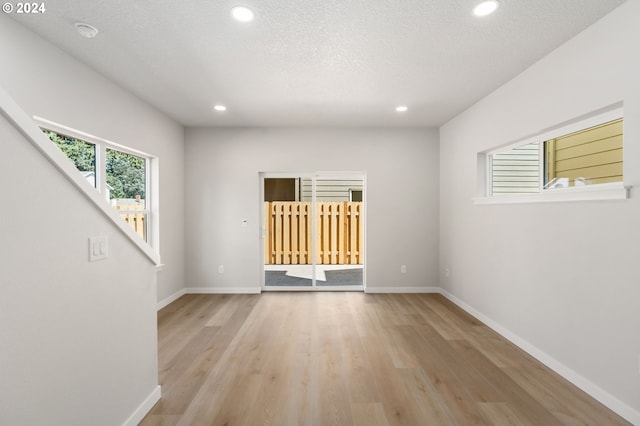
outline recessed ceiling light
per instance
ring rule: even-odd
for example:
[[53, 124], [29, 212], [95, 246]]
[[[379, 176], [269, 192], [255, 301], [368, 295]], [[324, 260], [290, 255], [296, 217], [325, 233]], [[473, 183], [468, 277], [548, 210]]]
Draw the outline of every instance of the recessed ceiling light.
[[396, 111], [399, 112], [404, 112], [408, 111], [408, 107], [403, 105], [396, 107]]
[[87, 38], [93, 38], [97, 35], [99, 31], [94, 27], [90, 25], [85, 23], [78, 22], [74, 24], [76, 29], [81, 36]]
[[226, 106], [222, 105], [216, 105], [215, 104], [214, 109], [217, 111], [222, 112], [227, 110]]
[[487, 0], [489, 1], [484, 1], [480, 3], [475, 7], [473, 11], [474, 15], [481, 17], [481, 16], [485, 16], [489, 15], [494, 12], [495, 12], [499, 5], [499, 2], [496, 0]]
[[251, 22], [254, 18], [254, 12], [250, 9], [246, 7], [242, 6], [233, 7], [231, 11], [233, 18], [240, 22]]

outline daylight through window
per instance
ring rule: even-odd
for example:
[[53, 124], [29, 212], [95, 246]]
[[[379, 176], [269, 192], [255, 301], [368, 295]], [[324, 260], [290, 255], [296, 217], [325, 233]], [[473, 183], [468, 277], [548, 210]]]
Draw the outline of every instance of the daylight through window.
[[43, 129], [43, 131], [56, 145], [74, 164], [81, 173], [93, 186], [97, 188], [96, 171], [96, 146], [88, 142], [62, 135], [49, 130]]
[[[532, 138], [503, 150], [495, 151], [487, 156], [488, 162], [488, 193], [492, 196], [538, 193], [561, 188], [581, 187], [623, 181], [623, 120], [621, 111], [601, 115], [600, 120], [606, 120], [593, 125], [598, 121], [597, 117], [546, 133], [538, 138]], [[616, 114], [620, 117], [612, 119]]]
[[136, 232], [142, 238], [148, 242], [148, 234], [149, 208], [147, 196], [149, 192], [148, 187], [149, 158], [132, 154], [108, 145], [103, 142], [93, 143], [43, 128], [43, 131], [74, 164], [86, 180], [105, 196], [106, 200], [119, 212], [121, 216]]

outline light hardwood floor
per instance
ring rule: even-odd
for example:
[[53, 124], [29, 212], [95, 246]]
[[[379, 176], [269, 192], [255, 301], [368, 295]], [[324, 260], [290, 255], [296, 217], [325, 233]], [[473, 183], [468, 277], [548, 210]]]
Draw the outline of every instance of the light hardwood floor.
[[185, 295], [158, 313], [160, 382], [163, 397], [140, 424], [145, 425], [373, 425], [622, 425], [628, 423], [439, 295], [407, 294], [387, 295], [355, 293], [264, 293], [260, 295]]

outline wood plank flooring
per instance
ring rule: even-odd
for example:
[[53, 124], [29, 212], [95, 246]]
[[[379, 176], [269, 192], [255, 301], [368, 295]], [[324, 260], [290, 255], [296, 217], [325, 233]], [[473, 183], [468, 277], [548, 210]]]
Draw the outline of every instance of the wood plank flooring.
[[439, 295], [304, 292], [300, 293], [264, 293], [260, 295], [186, 295], [158, 312], [160, 383], [162, 387], [162, 398], [144, 419], [141, 425], [364, 425], [623, 425], [628, 423], [581, 391]]

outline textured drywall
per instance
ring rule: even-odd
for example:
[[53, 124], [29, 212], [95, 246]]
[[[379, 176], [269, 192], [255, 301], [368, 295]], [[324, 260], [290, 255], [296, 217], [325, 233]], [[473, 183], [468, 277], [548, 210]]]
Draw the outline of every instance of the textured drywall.
[[[329, 0], [273, 0], [266, 2], [246, 1], [241, 4], [254, 8], [256, 19], [247, 25], [233, 21], [229, 10], [236, 2], [156, 0], [152, 2], [57, 0], [44, 15], [10, 15], [154, 105], [187, 126], [354, 126], [439, 126], [529, 66], [624, 0], [566, 0], [504, 1], [495, 14], [478, 20], [471, 12], [476, 1], [375, 0], [359, 1]], [[72, 25], [79, 20], [96, 26], [101, 32], [92, 40], [80, 38]], [[228, 110], [221, 115], [211, 111], [215, 103], [227, 104]], [[406, 114], [396, 114], [394, 108], [401, 103], [410, 106]]]

